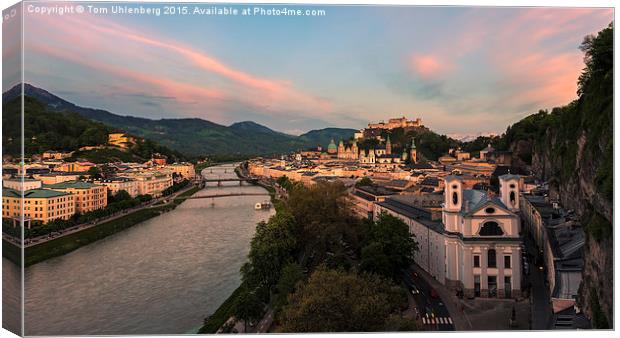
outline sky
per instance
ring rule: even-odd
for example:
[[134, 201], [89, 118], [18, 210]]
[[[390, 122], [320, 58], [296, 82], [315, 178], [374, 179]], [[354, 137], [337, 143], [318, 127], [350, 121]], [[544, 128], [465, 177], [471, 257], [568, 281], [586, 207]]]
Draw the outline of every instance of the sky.
[[[566, 104], [576, 98], [576, 83], [583, 66], [583, 55], [578, 47], [586, 35], [598, 32], [613, 20], [613, 8], [536, 8], [261, 5], [262, 9], [283, 8], [325, 10], [325, 16], [207, 15], [160, 15], [114, 14], [111, 9], [117, 5], [163, 10], [164, 4], [127, 3], [89, 3], [99, 8], [107, 8], [108, 13], [94, 13], [83, 3], [84, 13], [42, 14], [41, 7], [62, 7], [66, 4], [46, 4], [24, 9], [24, 78], [26, 82], [44, 89], [78, 105], [108, 110], [114, 113], [155, 119], [196, 117], [227, 125], [240, 121], [251, 120], [282, 132], [300, 134], [309, 130], [330, 127], [363, 128], [367, 123], [403, 116], [413, 119], [420, 117], [425, 125], [439, 133], [465, 135], [504, 132], [507, 126], [532, 113]], [[19, 82], [18, 47], [9, 44], [5, 34], [11, 34], [10, 22], [5, 24], [3, 90]], [[212, 9], [212, 4], [188, 4], [188, 11]], [[253, 5], [231, 6], [241, 11]]]

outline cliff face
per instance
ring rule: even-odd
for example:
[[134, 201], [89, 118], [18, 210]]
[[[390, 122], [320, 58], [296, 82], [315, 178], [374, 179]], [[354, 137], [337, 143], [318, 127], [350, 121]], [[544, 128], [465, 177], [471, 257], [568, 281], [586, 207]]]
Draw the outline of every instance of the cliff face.
[[586, 234], [584, 278], [580, 289], [578, 302], [596, 328], [613, 327], [613, 128], [613, 29], [611, 25], [594, 37], [586, 37], [581, 47], [585, 54], [586, 68], [579, 80], [579, 99], [566, 106], [553, 109], [551, 113], [543, 111], [530, 116], [508, 128], [506, 135], [506, 142], [517, 164], [532, 170], [533, 174], [550, 183], [550, 197], [558, 198], [566, 209], [573, 209], [584, 227]]
[[[575, 166], [573, 175], [563, 177], [562, 172], [566, 166], [566, 162], [572, 162], [564, 156], [558, 156], [559, 149], [555, 148], [557, 134], [553, 129], [549, 129], [547, 139], [540, 147], [535, 145], [531, 148], [532, 162], [530, 168], [537, 177], [550, 182], [550, 194], [552, 198], [558, 198], [566, 209], [573, 209], [586, 229], [586, 243], [584, 251], [584, 278], [579, 292], [580, 296], [578, 302], [592, 321], [600, 323], [594, 327], [605, 327], [605, 320], [610, 328], [612, 324], [609, 319], [613, 319], [613, 236], [610, 228], [613, 221], [613, 202], [605, 198], [597, 187], [596, 182], [597, 173], [601, 167], [601, 158], [592, 157], [592, 153], [584, 150], [590, 138], [598, 138], [598, 135], [587, 135], [583, 131], [577, 141], [577, 150], [574, 160]], [[532, 142], [521, 142], [517, 144], [511, 144], [511, 149], [518, 154], [519, 150], [523, 151], [524, 145]], [[597, 227], [603, 227], [602, 231]]]

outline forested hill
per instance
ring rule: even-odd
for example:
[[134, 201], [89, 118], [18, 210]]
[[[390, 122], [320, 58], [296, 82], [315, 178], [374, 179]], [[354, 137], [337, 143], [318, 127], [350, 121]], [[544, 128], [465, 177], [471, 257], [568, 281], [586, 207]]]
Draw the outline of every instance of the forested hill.
[[[290, 135], [276, 131], [251, 121], [240, 122], [227, 126], [222, 125], [206, 120], [198, 118], [169, 118], [157, 120], [131, 116], [125, 116], [98, 109], [82, 107], [61, 98], [45, 90], [29, 84], [24, 84], [24, 92], [26, 96], [36, 99], [45, 105], [49, 112], [72, 112], [90, 120], [96, 121], [125, 131], [131, 134], [155, 141], [160, 144], [189, 156], [220, 155], [234, 156], [278, 154], [310, 147], [315, 147], [319, 144], [326, 148], [332, 137], [336, 139], [349, 139], [356, 130], [344, 128], [329, 128], [311, 131], [300, 136]], [[21, 93], [21, 86], [17, 85], [3, 94], [3, 103], [9, 102]]]
[[[103, 145], [107, 144], [108, 133], [117, 130], [113, 127], [87, 119], [74, 112], [50, 112], [46, 105], [34, 98], [26, 96], [24, 100], [24, 150], [27, 156], [38, 154], [48, 150], [65, 151], [75, 151], [74, 159], [84, 159], [98, 163], [113, 161], [146, 161], [155, 153], [165, 155], [171, 160], [186, 160], [185, 156], [178, 152], [162, 146], [152, 141], [137, 137], [137, 143], [126, 152], [119, 149], [106, 149], [86, 151], [77, 151], [81, 147]], [[19, 156], [21, 151], [20, 139], [21, 125], [21, 97], [16, 97], [11, 100], [3, 102], [2, 124], [3, 128], [3, 154]]]
[[613, 315], [613, 234], [612, 230], [613, 212], [613, 23], [595, 36], [587, 36], [580, 47], [584, 54], [585, 67], [578, 81], [578, 99], [562, 107], [554, 108], [551, 112], [541, 111], [524, 119], [508, 128], [505, 134], [497, 144], [512, 150], [523, 166], [529, 167], [541, 178], [550, 182], [552, 193], [557, 193], [566, 208], [575, 210], [584, 225], [587, 235], [584, 278], [580, 292], [582, 306], [593, 321], [594, 326], [601, 328], [610, 326]]

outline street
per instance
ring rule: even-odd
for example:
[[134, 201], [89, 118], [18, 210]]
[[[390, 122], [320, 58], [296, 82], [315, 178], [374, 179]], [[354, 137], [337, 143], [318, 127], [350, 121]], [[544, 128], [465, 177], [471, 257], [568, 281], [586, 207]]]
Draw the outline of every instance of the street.
[[403, 281], [412, 295], [417, 305], [417, 311], [426, 329], [440, 331], [454, 331], [455, 327], [452, 319], [445, 305], [439, 295], [436, 291], [432, 292], [432, 287], [411, 268], [403, 270]]

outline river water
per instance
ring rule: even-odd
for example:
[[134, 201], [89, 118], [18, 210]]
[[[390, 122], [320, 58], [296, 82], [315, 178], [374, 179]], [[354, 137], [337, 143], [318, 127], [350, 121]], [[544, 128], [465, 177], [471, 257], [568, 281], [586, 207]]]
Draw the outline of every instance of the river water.
[[[26, 268], [25, 273], [25, 334], [30, 335], [143, 334], [172, 334], [195, 333], [206, 316], [212, 313], [240, 284], [240, 267], [246, 261], [250, 241], [255, 232], [256, 223], [267, 218], [276, 211], [254, 211], [254, 204], [266, 200], [269, 196], [243, 196], [211, 199], [189, 199], [174, 210], [57, 258], [53, 258]], [[229, 181], [218, 188], [214, 182], [193, 196], [201, 196], [239, 192], [250, 193], [267, 193], [264, 188]], [[236, 177], [230, 164], [204, 169], [202, 174], [209, 178]], [[18, 267], [4, 261], [4, 273], [18, 273]]]

